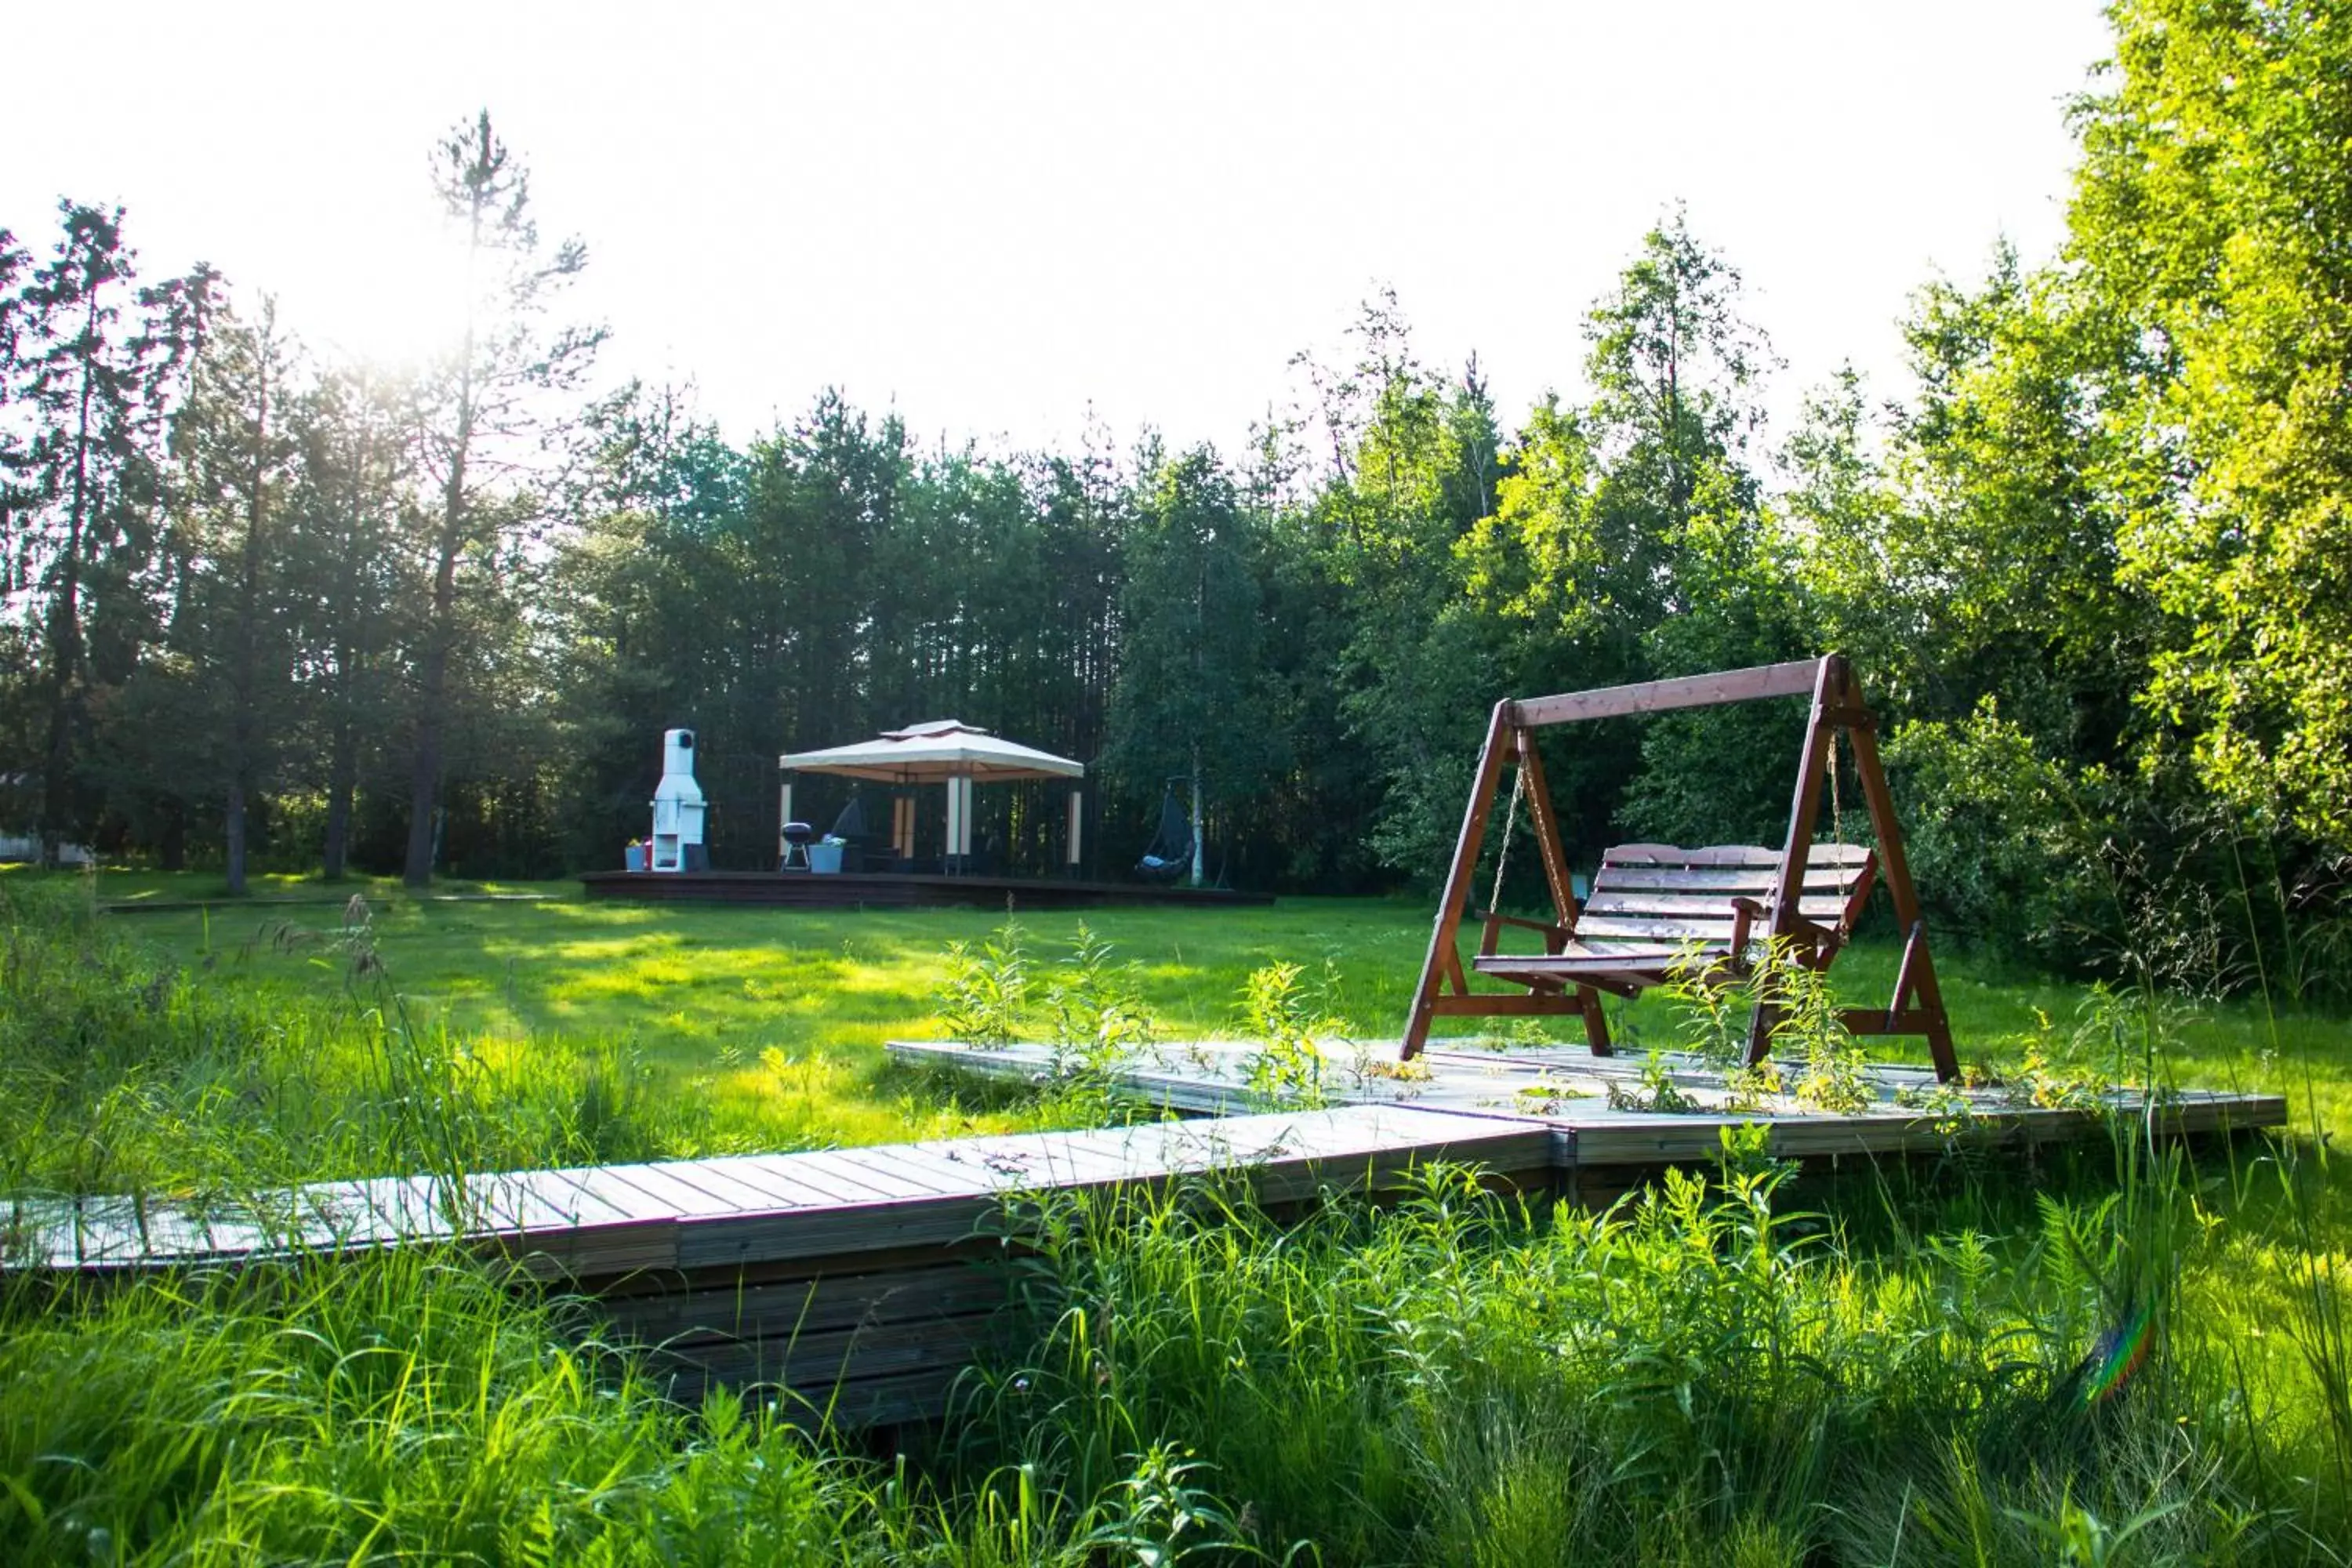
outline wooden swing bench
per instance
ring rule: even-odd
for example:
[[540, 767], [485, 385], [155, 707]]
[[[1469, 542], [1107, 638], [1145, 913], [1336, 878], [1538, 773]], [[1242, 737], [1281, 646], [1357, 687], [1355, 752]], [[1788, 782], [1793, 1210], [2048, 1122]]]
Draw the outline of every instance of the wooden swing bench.
[[[1635, 844], [1608, 848], [1572, 928], [1488, 912], [1472, 972], [1541, 989], [1574, 983], [1630, 997], [1671, 977], [1721, 972], [1734, 978], [1746, 976], [1752, 944], [1769, 925], [1769, 909], [1781, 858], [1779, 851], [1742, 845], [1688, 849], [1665, 845]], [[1811, 848], [1793, 938], [1801, 961], [1821, 969], [1845, 942], [1874, 886], [1876, 856], [1863, 845], [1815, 844]], [[1505, 926], [1537, 931], [1548, 939], [1543, 954], [1504, 954], [1496, 950]]]
[[[1884, 879], [1906, 942], [1888, 1007], [1842, 1009], [1841, 1020], [1852, 1033], [1924, 1035], [1940, 1079], [1958, 1075], [1948, 1026], [1876, 747], [1874, 727], [1846, 659], [1825, 658], [1496, 705], [1402, 1044], [1406, 1059], [1421, 1051], [1436, 1016], [1580, 1016], [1595, 1055], [1612, 1051], [1601, 995], [1630, 996], [1675, 979], [1724, 986], [1750, 979], [1758, 949], [1775, 944], [1795, 963], [1823, 972], [1847, 943], [1876, 883]], [[1782, 847], [1631, 844], [1606, 848], [1588, 895], [1576, 897], [1531, 731], [1547, 725], [1811, 692], [1788, 837]], [[1482, 910], [1480, 944], [1465, 968], [1457, 946], [1486, 826], [1506, 762], [1517, 764], [1510, 824], [1524, 795], [1557, 917], [1549, 922]], [[1812, 840], [1826, 780], [1834, 794], [1834, 741], [1842, 734], [1851, 742], [1877, 847]], [[1763, 1058], [1777, 1016], [1765, 974], [1750, 1026], [1748, 1059]], [[1540, 954], [1499, 952], [1504, 931], [1535, 931], [1544, 942]], [[1518, 984], [1520, 993], [1473, 992], [1470, 974]]]

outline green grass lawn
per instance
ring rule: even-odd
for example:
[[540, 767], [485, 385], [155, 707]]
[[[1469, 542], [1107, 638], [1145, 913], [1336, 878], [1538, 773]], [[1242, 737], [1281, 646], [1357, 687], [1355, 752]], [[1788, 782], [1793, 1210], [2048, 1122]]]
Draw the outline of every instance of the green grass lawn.
[[[1004, 917], [971, 910], [818, 911], [582, 901], [572, 883], [503, 885], [480, 891], [544, 894], [538, 901], [419, 902], [373, 883], [373, 942], [389, 984], [421, 1018], [510, 1051], [550, 1037], [623, 1043], [671, 1089], [704, 1097], [720, 1122], [756, 1141], [762, 1127], [793, 1142], [867, 1142], [961, 1128], [990, 1131], [1026, 1121], [1016, 1108], [982, 1109], [930, 1076], [892, 1068], [880, 1048], [887, 1038], [940, 1037], [935, 1013], [950, 943], [986, 941]], [[1235, 1002], [1251, 970], [1283, 960], [1303, 964], [1329, 1012], [1366, 1037], [1398, 1033], [1427, 942], [1431, 910], [1421, 900], [1286, 899], [1269, 907], [1211, 910], [1119, 909], [1020, 917], [1036, 983], [1066, 953], [1082, 921], [1133, 965], [1143, 1000], [1169, 1038], [1241, 1034]], [[2340, 1017], [2299, 1012], [2271, 1018], [2256, 1001], [2191, 1004], [2164, 1000], [2168, 1067], [2181, 1083], [2288, 1092], [2304, 1124], [2315, 1104], [2330, 1129], [2352, 1118], [2352, 1031]], [[227, 907], [110, 917], [129, 936], [208, 974], [269, 990], [335, 996], [348, 984], [342, 963], [322, 945], [340, 932], [341, 910], [331, 903], [285, 908]], [[1962, 1058], [2012, 1063], [2036, 1047], [2055, 1060], [2089, 1060], [2113, 1049], [2083, 1037], [2086, 987], [1947, 952], [1938, 963]], [[1843, 1000], [1881, 1003], [1894, 984], [1895, 944], [1866, 941], [1842, 956], [1832, 975]], [[100, 897], [175, 900], [207, 896], [205, 879], [108, 873]], [[1655, 996], [1616, 1011], [1621, 1043], [1675, 1044], [1673, 1007]], [[1924, 1061], [1918, 1042], [1888, 1040], [1874, 1049]], [[1581, 1039], [1576, 1025], [1552, 1025], [1557, 1038]], [[1442, 1032], [1474, 1033], [1468, 1020], [1448, 1021]], [[322, 887], [289, 880], [270, 889]]]

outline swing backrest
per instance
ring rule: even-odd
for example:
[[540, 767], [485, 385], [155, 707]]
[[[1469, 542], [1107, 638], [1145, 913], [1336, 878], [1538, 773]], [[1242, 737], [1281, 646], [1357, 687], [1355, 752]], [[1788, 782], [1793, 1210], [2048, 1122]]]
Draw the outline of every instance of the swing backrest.
[[[1782, 851], [1760, 847], [1721, 846], [1693, 849], [1657, 844], [1629, 844], [1607, 849], [1573, 930], [1577, 942], [1728, 944], [1734, 940], [1737, 899], [1769, 907], [1782, 862]], [[1877, 862], [1869, 847], [1830, 842], [1810, 847], [1797, 911], [1808, 923], [1844, 942], [1867, 900]]]

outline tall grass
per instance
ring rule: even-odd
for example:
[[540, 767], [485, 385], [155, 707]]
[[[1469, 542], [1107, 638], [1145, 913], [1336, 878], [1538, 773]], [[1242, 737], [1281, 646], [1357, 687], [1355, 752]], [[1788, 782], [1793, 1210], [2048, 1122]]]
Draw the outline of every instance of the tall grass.
[[[2123, 1226], [2112, 1190], [2045, 1192], [2021, 1227], [1913, 1229], [1913, 1195], [1888, 1189], [1865, 1236], [1803, 1209], [1804, 1188], [1748, 1148], [1733, 1148], [1714, 1184], [1685, 1173], [1603, 1215], [1492, 1196], [1462, 1170], [1433, 1169], [1393, 1207], [1342, 1200], [1289, 1221], [1257, 1212], [1230, 1182], [1018, 1215], [1044, 1241], [1023, 1269], [1029, 1347], [971, 1380], [961, 1414], [919, 1458], [878, 1459], [726, 1395], [688, 1412], [656, 1399], [627, 1354], [600, 1347], [589, 1306], [535, 1300], [469, 1261], [427, 1253], [154, 1281], [61, 1299], [21, 1278], [0, 1297], [0, 1562], [922, 1563], [2338, 1563], [2352, 1518], [2314, 1462], [2325, 1456], [2309, 1385], [2250, 1380], [2227, 1348], [2245, 1319], [2214, 1312], [2227, 1252], [2195, 1226]], [[2101, 1341], [2149, 1268], [2172, 1268], [2182, 1287], [2147, 1360], [2111, 1381]], [[2011, 1219], [2010, 1194], [1985, 1193], [1981, 1218]]]
[[520, 1050], [414, 1021], [373, 957], [363, 905], [357, 905], [340, 939], [307, 950], [346, 984], [318, 997], [264, 996], [164, 966], [105, 926], [68, 881], [0, 883], [0, 1193], [233, 1195], [307, 1180], [408, 1172], [443, 1174], [651, 1156], [692, 1149], [705, 1137], [708, 1115], [690, 1099], [656, 1094], [651, 1076], [622, 1043], [540, 1040]]
[[845, 1476], [785, 1434], [724, 1418], [696, 1424], [634, 1382], [627, 1362], [579, 1341], [578, 1327], [508, 1292], [477, 1268], [420, 1253], [327, 1268], [152, 1281], [66, 1310], [17, 1287], [0, 1348], [0, 1558], [13, 1563], [429, 1561], [536, 1563], [787, 1560], [799, 1542], [832, 1541]]
[[[1152, 1447], [1187, 1456], [1264, 1548], [1310, 1541], [1328, 1563], [2336, 1563], [2352, 1520], [2346, 1499], [2315, 1472], [2311, 1384], [2254, 1401], [2226, 1350], [2245, 1321], [2187, 1322], [2177, 1282], [2220, 1262], [2169, 1205], [2192, 1189], [2168, 1168], [2137, 1177], [2137, 1197], [2042, 1195], [2033, 1224], [2000, 1236], [1965, 1228], [1857, 1244], [1819, 1215], [1787, 1208], [1788, 1174], [1736, 1150], [1717, 1186], [1676, 1172], [1654, 1194], [1601, 1216], [1490, 1196], [1465, 1171], [1432, 1170], [1392, 1213], [1343, 1205], [1282, 1226], [1241, 1204], [1139, 1196], [1058, 1210], [1030, 1290], [1044, 1328], [1033, 1359], [998, 1373], [978, 1394], [957, 1455], [965, 1466], [1012, 1455], [1076, 1498], [1091, 1495]], [[2117, 1334], [2148, 1306], [2158, 1313], [2147, 1358], [2108, 1378]]]

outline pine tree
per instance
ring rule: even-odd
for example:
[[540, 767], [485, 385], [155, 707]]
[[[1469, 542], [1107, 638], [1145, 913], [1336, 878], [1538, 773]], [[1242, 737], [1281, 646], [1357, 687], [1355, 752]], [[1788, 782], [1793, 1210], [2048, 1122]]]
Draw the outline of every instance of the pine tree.
[[8, 498], [3, 547], [10, 562], [9, 577], [38, 620], [40, 651], [39, 830], [47, 859], [90, 814], [77, 769], [88, 740], [92, 680], [120, 683], [134, 666], [150, 627], [149, 585], [162, 497], [159, 448], [164, 406], [177, 376], [201, 345], [211, 275], [205, 269], [160, 289], [136, 291], [135, 255], [122, 240], [122, 210], [60, 203], [62, 233], [49, 261], [31, 270], [13, 294], [5, 329], [12, 343], [10, 399], [22, 405], [24, 438], [0, 451]]
[[289, 574], [294, 584], [293, 632], [302, 688], [299, 708], [314, 763], [306, 782], [325, 796], [320, 869], [331, 880], [346, 872], [361, 773], [401, 720], [394, 690], [394, 659], [403, 637], [402, 608], [418, 599], [395, 542], [402, 534], [415, 472], [409, 433], [415, 390], [403, 379], [361, 363], [336, 368], [320, 378], [293, 410], [301, 446], [300, 483], [293, 499]]
[[435, 186], [446, 211], [465, 231], [467, 304], [460, 345], [439, 386], [439, 405], [424, 433], [421, 456], [440, 493], [424, 548], [428, 587], [417, 651], [408, 841], [403, 878], [411, 888], [427, 884], [433, 871], [455, 661], [467, 631], [459, 607], [461, 575], [470, 570], [493, 582], [502, 554], [531, 504], [521, 488], [494, 486], [487, 478], [492, 448], [511, 459], [527, 447], [542, 417], [537, 399], [575, 387], [604, 336], [601, 329], [570, 328], [548, 336], [540, 323], [553, 296], [585, 268], [583, 243], [568, 238], [542, 258], [526, 166], [496, 134], [487, 109], [473, 122], [457, 127], [436, 149]]
[[258, 791], [273, 779], [291, 712], [292, 621], [286, 582], [289, 502], [300, 453], [289, 412], [299, 399], [293, 348], [278, 324], [275, 300], [265, 299], [251, 322], [218, 307], [173, 430], [173, 525], [185, 574], [168, 642], [184, 664], [192, 689], [181, 741], [207, 763], [201, 784], [221, 809], [227, 891], [241, 896], [246, 887], [249, 810]]

